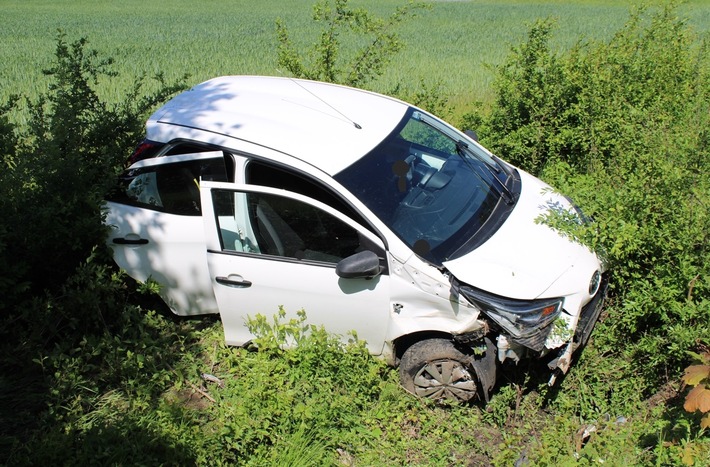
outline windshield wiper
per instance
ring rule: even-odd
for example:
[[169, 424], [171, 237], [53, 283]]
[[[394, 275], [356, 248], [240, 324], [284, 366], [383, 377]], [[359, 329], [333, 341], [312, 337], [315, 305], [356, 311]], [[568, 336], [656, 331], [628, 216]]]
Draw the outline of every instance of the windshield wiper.
[[477, 157], [470, 151], [467, 143], [461, 140], [456, 142], [456, 152], [475, 174], [477, 172], [467, 157], [474, 158], [479, 161], [482, 162], [499, 186], [496, 190], [508, 205], [513, 204], [515, 201], [514, 196], [503, 181], [497, 176], [501, 172], [501, 168], [490, 164], [485, 160]]

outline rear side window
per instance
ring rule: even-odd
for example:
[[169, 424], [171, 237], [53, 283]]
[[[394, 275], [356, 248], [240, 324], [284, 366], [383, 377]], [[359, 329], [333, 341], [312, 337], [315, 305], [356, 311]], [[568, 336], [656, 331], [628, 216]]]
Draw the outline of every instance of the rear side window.
[[113, 191], [108, 197], [109, 201], [141, 207], [163, 212], [180, 215], [197, 216], [201, 215], [199, 184], [200, 180], [230, 182], [224, 157], [207, 159], [193, 160], [148, 166], [126, 170], [119, 178], [119, 182]]

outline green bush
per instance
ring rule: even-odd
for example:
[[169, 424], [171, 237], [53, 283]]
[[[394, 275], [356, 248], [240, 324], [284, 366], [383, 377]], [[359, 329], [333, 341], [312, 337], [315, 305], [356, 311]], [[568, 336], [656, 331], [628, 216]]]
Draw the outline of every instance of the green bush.
[[584, 381], [573, 376], [564, 381], [572, 392], [588, 387], [592, 399], [576, 398], [577, 410], [588, 416], [599, 410], [619, 410], [626, 401], [640, 401], [679, 376], [688, 359], [686, 351], [695, 349], [710, 335], [710, 280], [710, 144], [710, 58], [705, 40], [697, 38], [671, 5], [656, 9], [634, 9], [627, 23], [608, 43], [580, 42], [570, 53], [554, 54], [548, 46], [554, 23], [540, 20], [532, 26], [527, 42], [517, 48], [497, 71], [495, 104], [488, 114], [473, 114], [464, 119], [464, 126], [477, 122], [482, 141], [496, 153], [544, 179], [576, 201], [595, 224], [580, 228], [565, 227], [565, 220], [551, 215], [545, 221], [605, 254], [612, 274], [611, 293], [601, 321], [594, 333], [592, 358], [572, 372], [589, 373]]
[[0, 143], [6, 168], [0, 172], [0, 208], [3, 214], [0, 224], [0, 267], [9, 272], [0, 283], [0, 294], [7, 298], [0, 305], [3, 312], [13, 308], [17, 291], [29, 290], [33, 294], [60, 286], [79, 264], [88, 257], [94, 247], [103, 243], [104, 231], [101, 208], [104, 195], [114, 182], [114, 176], [143, 132], [143, 118], [153, 106], [184, 86], [181, 82], [169, 85], [157, 77], [161, 85], [153, 95], [141, 96], [142, 79], [137, 80], [133, 91], [119, 104], [107, 105], [93, 89], [100, 79], [111, 79], [115, 74], [110, 70], [111, 60], [99, 58], [96, 52], [87, 49], [85, 38], [68, 44], [64, 33], [59, 33], [54, 63], [44, 72], [52, 78], [49, 90], [36, 101], [26, 103], [30, 116], [29, 128], [17, 128], [9, 122], [10, 104], [0, 108], [3, 117], [0, 121]]
[[[18, 110], [22, 100], [15, 99], [0, 108], [0, 147], [3, 151], [4, 170], [0, 171], [0, 209], [3, 213], [0, 223], [0, 296], [0, 310], [7, 321], [18, 320], [36, 330], [45, 325], [56, 335], [67, 323], [62, 317], [78, 325], [94, 321], [93, 308], [105, 306], [99, 293], [90, 305], [72, 310], [64, 315], [48, 304], [47, 322], [30, 315], [38, 310], [33, 304], [57, 294], [66, 299], [69, 280], [88, 258], [101, 264], [108, 258], [104, 247], [105, 231], [102, 209], [104, 195], [115, 182], [115, 176], [143, 131], [143, 118], [151, 108], [185, 85], [181, 83], [166, 85], [159, 76], [160, 89], [152, 95], [141, 96], [142, 78], [137, 81], [134, 89], [121, 104], [107, 105], [93, 89], [98, 80], [112, 78], [111, 59], [100, 59], [95, 51], [87, 50], [85, 38], [68, 44], [64, 34], [59, 32], [54, 62], [43, 72], [52, 78], [49, 90], [36, 101], [24, 102], [31, 118], [26, 128], [12, 124], [11, 113]], [[6, 326], [0, 331], [16, 334], [17, 328], [10, 330]]]
[[[103, 198], [132, 147], [142, 136], [144, 116], [153, 106], [184, 86], [180, 83], [168, 85], [158, 76], [159, 90], [152, 95], [141, 95], [142, 78], [121, 104], [107, 105], [94, 90], [97, 81], [115, 76], [110, 70], [111, 60], [100, 59], [96, 52], [89, 50], [85, 38], [68, 44], [64, 34], [59, 32], [54, 62], [43, 72], [52, 78], [48, 91], [35, 102], [15, 98], [0, 107], [0, 146], [4, 166], [0, 173], [0, 287], [2, 322], [0, 329], [3, 401], [0, 405], [0, 445], [5, 453], [19, 448], [39, 423], [62, 420], [74, 411], [72, 400], [79, 400], [98, 383], [91, 376], [97, 369], [92, 359], [103, 355], [100, 345], [93, 346], [94, 340], [121, 327], [128, 287], [110, 264], [106, 250], [102, 210]], [[29, 113], [29, 125], [21, 127], [14, 124], [15, 111]], [[84, 366], [73, 367], [75, 360]]]
[[[299, 47], [294, 44], [284, 21], [280, 18], [276, 21], [278, 65], [296, 77], [356, 86], [361, 86], [379, 76], [392, 59], [405, 45], [396, 31], [397, 26], [404, 21], [416, 15], [419, 10], [428, 8], [427, 4], [410, 2], [397, 8], [387, 19], [378, 18], [364, 8], [350, 8], [348, 0], [319, 0], [313, 6], [313, 21], [324, 24], [319, 39], [302, 54]], [[343, 35], [349, 36], [348, 43], [358, 44], [354, 52], [343, 46]]]

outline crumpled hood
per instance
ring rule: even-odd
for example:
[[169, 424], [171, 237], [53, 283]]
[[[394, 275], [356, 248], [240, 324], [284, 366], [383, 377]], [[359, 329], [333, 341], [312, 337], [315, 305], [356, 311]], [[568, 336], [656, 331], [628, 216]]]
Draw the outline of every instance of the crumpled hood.
[[[468, 254], [450, 261], [444, 262], [444, 266], [460, 281], [494, 294], [520, 299], [531, 299], [567, 295], [586, 287], [593, 271], [599, 267], [598, 258], [587, 248], [564, 237], [546, 225], [535, 222], [536, 218], [552, 209], [572, 209], [569, 201], [538, 179], [520, 170], [522, 187], [520, 198], [509, 217], [494, 235], [483, 244]], [[565, 280], [555, 284], [564, 274]]]

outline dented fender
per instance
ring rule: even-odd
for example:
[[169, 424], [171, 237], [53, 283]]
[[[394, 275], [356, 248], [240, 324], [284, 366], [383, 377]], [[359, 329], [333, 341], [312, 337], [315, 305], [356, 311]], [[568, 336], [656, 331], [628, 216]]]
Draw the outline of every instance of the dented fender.
[[417, 332], [428, 331], [442, 332], [454, 336], [474, 332], [483, 328], [486, 324], [479, 319], [480, 311], [457, 293], [452, 287], [448, 276], [438, 269], [413, 256], [405, 263], [393, 257], [390, 258], [391, 292], [391, 321], [388, 341], [392, 342], [399, 337]]

